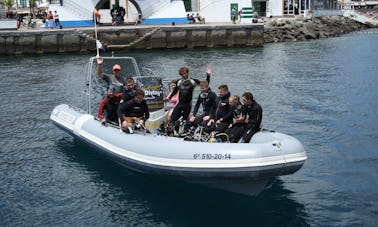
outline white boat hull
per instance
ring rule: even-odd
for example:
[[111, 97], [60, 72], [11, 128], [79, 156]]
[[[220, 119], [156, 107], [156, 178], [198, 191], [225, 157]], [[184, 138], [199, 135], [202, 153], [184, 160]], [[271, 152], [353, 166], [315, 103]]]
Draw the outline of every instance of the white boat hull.
[[274, 177], [291, 174], [299, 170], [307, 158], [303, 145], [294, 137], [277, 132], [267, 131], [262, 131], [255, 134], [249, 143], [216, 143], [185, 141], [181, 138], [162, 136], [154, 134], [127, 134], [114, 127], [105, 127], [91, 115], [79, 112], [63, 104], [54, 108], [50, 117], [53, 123], [67, 132], [112, 157], [118, 162], [129, 169], [146, 174], [175, 177], [190, 182], [197, 183], [243, 194], [258, 195]]

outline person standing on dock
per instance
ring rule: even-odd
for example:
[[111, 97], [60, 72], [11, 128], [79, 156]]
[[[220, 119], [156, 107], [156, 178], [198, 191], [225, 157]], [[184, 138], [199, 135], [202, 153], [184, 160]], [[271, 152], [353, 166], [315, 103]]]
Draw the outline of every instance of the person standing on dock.
[[54, 16], [55, 24], [57, 28], [60, 28], [61, 26], [59, 18], [59, 13], [58, 15], [57, 11], [54, 11]]
[[113, 65], [112, 69], [113, 73], [112, 75], [103, 73], [102, 66], [103, 62], [103, 58], [102, 57], [98, 57], [97, 60], [98, 67], [97, 68], [98, 76], [102, 79], [107, 82], [107, 86], [108, 88], [111, 84], [115, 86], [115, 93], [122, 93], [124, 84], [125, 84], [125, 80], [121, 75], [121, 73], [122, 67], [118, 64]]
[[53, 16], [52, 11], [49, 11], [48, 16], [47, 14], [48, 22], [48, 28], [51, 29], [53, 25], [54, 18], [54, 14]]
[[241, 8], [238, 12], [239, 22], [240, 24], [241, 22], [242, 14], [242, 10]]
[[233, 24], [236, 24], [237, 11], [235, 7], [233, 7], [231, 11], [231, 16]]

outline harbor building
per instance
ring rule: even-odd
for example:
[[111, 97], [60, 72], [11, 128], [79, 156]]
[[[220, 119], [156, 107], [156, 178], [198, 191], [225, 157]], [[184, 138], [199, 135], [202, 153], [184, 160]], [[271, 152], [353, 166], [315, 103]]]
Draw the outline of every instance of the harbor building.
[[24, 0], [14, 0], [14, 5], [0, 5], [0, 17], [6, 17], [10, 14], [26, 14], [31, 12], [34, 14], [40, 14], [45, 11], [57, 11], [63, 27], [80, 26], [93, 26], [94, 12], [96, 12], [96, 17], [101, 24], [112, 24], [114, 19], [114, 12], [122, 14], [122, 24], [181, 24], [188, 23], [187, 17], [192, 15], [196, 17], [197, 13], [208, 22], [214, 23], [219, 22], [231, 22], [233, 8], [237, 11], [237, 21], [241, 23], [251, 23], [253, 18], [266, 17], [280, 17], [300, 15], [306, 16], [308, 13], [318, 10], [340, 10], [338, 0], [231, 0], [129, 0], [40, 0], [35, 2], [34, 6], [30, 7], [30, 1]]

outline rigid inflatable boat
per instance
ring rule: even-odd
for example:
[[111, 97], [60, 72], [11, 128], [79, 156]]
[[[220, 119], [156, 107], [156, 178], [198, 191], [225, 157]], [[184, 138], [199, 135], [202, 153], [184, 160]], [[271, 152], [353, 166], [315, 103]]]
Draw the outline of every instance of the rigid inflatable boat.
[[[261, 130], [254, 135], [249, 143], [202, 142], [196, 141], [188, 141], [181, 137], [159, 135], [154, 128], [162, 119], [164, 115], [164, 109], [159, 109], [151, 112], [151, 116], [146, 125], [151, 132], [143, 132], [128, 134], [115, 125], [105, 126], [95, 117], [87, 111], [79, 110], [64, 104], [60, 104], [53, 109], [50, 118], [54, 124], [78, 139], [104, 152], [129, 169], [145, 174], [173, 177], [189, 182], [197, 183], [229, 191], [251, 195], [257, 195], [265, 188], [278, 176], [293, 174], [301, 168], [307, 158], [303, 145], [292, 136], [269, 130]], [[146, 94], [161, 94], [158, 92], [146, 91]], [[153, 105], [157, 106], [155, 100]], [[148, 85], [144, 85], [148, 90]]]

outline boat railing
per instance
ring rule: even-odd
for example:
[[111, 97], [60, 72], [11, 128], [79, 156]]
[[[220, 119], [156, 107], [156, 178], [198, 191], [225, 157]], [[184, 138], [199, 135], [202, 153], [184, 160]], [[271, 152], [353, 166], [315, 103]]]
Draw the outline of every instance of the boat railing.
[[157, 74], [156, 76], [155, 74], [151, 69], [144, 67], [143, 67], [139, 70], [141, 71], [141, 75], [144, 76], [155, 76], [156, 78]]
[[[115, 64], [119, 64], [123, 68], [128, 70], [123, 70], [123, 75], [125, 78], [130, 77], [140, 77], [142, 76], [135, 58], [131, 57], [121, 57], [113, 56], [109, 57], [103, 56], [103, 72], [108, 74], [112, 74], [112, 66]], [[87, 97], [87, 114], [91, 114], [92, 110], [91, 99], [92, 93], [93, 75], [97, 73], [96, 67], [97, 57], [91, 57], [86, 65], [85, 71], [86, 79], [86, 84], [85, 93]], [[143, 70], [147, 72], [149, 70]]]
[[93, 64], [93, 60], [91, 57], [88, 63], [87, 63], [85, 68], [86, 82], [85, 93], [87, 97], [87, 113], [90, 114], [91, 114], [91, 92], [92, 74]]

